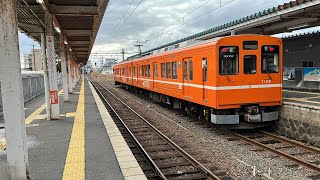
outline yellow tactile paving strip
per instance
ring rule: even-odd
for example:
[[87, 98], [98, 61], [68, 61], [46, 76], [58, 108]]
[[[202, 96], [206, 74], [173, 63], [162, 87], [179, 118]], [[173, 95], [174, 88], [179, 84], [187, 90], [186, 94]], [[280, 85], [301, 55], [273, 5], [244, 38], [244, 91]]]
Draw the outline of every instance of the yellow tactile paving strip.
[[147, 180], [147, 179], [142, 170], [124, 139], [108, 112], [100, 98], [89, 81], [88, 82], [93, 95], [99, 111], [104, 124], [106, 128], [107, 133], [109, 137], [116, 156], [118, 162], [123, 175], [125, 180]]
[[67, 154], [66, 161], [65, 165], [62, 179], [65, 180], [84, 180], [85, 178], [85, 118], [84, 109], [85, 111], [84, 104], [84, 80], [82, 79], [81, 87], [80, 92], [78, 103], [71, 135], [69, 147]]

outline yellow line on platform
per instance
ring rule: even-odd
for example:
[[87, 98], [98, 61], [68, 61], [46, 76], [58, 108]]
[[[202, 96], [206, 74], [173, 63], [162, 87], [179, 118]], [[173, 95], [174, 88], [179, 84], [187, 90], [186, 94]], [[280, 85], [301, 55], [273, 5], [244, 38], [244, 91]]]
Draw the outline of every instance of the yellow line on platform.
[[316, 93], [312, 92], [301, 91], [287, 90], [284, 89], [281, 91], [285, 92], [289, 92], [296, 93], [305, 94], [316, 95], [320, 95], [320, 93]]
[[[25, 124], [27, 125], [32, 123], [35, 119], [39, 119], [40, 116], [39, 116], [44, 109], [45, 111], [46, 105], [45, 103], [43, 104], [30, 115], [25, 119]], [[2, 151], [6, 149], [6, 141], [5, 137], [1, 138], [0, 139], [0, 151]], [[63, 93], [63, 89], [58, 92], [59, 96], [60, 95]]]
[[300, 102], [298, 101], [302, 102], [311, 103], [317, 104], [320, 104], [320, 102], [316, 101], [310, 101], [305, 99], [299, 98], [282, 98], [285, 100], [290, 100]]
[[82, 82], [80, 92], [77, 109], [75, 116], [74, 123], [72, 130], [69, 147], [67, 154], [66, 161], [65, 165], [62, 179], [65, 180], [84, 180], [85, 178], [85, 127], [84, 106], [84, 81], [82, 78]]
[[[45, 104], [43, 104], [30, 115], [25, 119], [25, 124], [27, 125], [32, 123], [34, 121], [32, 120], [38, 119], [39, 116], [43, 110], [45, 110], [46, 107]], [[0, 139], [0, 151], [2, 151], [6, 149], [6, 141], [5, 137], [4, 137]]]

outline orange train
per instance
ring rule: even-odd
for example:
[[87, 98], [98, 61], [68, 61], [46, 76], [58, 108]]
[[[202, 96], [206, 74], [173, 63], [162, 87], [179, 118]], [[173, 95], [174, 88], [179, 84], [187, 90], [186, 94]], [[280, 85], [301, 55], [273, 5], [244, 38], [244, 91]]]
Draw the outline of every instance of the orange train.
[[282, 103], [282, 40], [275, 37], [260, 35], [239, 35], [235, 36], [220, 37], [204, 41], [196, 40], [185, 42], [151, 52], [140, 57], [122, 62], [113, 66], [114, 79], [115, 83], [129, 89], [133, 89], [148, 94], [149, 97], [157, 101], [166, 103], [171, 105], [175, 108], [183, 109], [190, 113], [197, 114], [207, 119], [216, 124], [238, 124], [243, 121], [250, 122], [266, 122], [278, 119], [278, 108]]

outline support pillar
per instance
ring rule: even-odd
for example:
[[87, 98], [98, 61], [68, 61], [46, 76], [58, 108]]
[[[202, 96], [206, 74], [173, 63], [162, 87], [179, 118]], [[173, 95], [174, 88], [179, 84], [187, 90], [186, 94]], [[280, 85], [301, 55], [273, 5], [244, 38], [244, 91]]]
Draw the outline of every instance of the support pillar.
[[71, 64], [70, 66], [71, 62], [70, 56], [69, 52], [67, 52], [67, 56], [68, 62], [67, 60], [68, 68], [68, 79], [69, 93], [73, 93], [72, 81], [71, 70]]
[[73, 61], [72, 65], [73, 73], [73, 90], [75, 87], [77, 82], [76, 81], [76, 64], [74, 60]]
[[18, 43], [18, 32], [16, 8], [16, 0], [1, 0], [0, 3], [0, 55], [0, 74], [3, 109], [3, 113], [5, 124], [6, 147], [9, 179], [16, 180], [26, 180], [28, 176], [28, 151], [26, 141], [25, 112], [24, 111], [24, 100], [21, 75], [21, 70], [20, 55]]
[[44, 74], [44, 80], [45, 92], [46, 108], [47, 120], [50, 120], [51, 118], [50, 102], [49, 81], [47, 65], [46, 50], [45, 33], [41, 33], [41, 48], [43, 64]]
[[45, 14], [46, 19], [47, 33], [46, 39], [47, 51], [48, 66], [49, 74], [50, 95], [51, 113], [51, 119], [59, 119], [60, 117], [59, 101], [58, 90], [57, 71], [56, 67], [55, 50], [54, 42], [53, 29], [53, 18], [52, 14], [48, 13]]
[[62, 35], [60, 35], [60, 49], [61, 65], [62, 76], [63, 88], [63, 98], [65, 102], [69, 101], [68, 83], [67, 74], [66, 57], [65, 48], [64, 39]]
[[85, 67], [83, 65], [82, 70], [82, 77], [85, 78]]

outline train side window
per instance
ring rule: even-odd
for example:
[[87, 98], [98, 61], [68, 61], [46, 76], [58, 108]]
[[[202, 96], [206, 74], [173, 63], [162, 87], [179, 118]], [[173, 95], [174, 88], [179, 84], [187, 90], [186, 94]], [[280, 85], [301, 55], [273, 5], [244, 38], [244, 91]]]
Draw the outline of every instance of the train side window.
[[147, 67], [147, 76], [150, 77], [150, 64], [148, 64]]
[[139, 65], [138, 76], [141, 76], [141, 71], [142, 67], [140, 66]]
[[261, 68], [262, 73], [278, 73], [279, 71], [279, 46], [275, 45], [268, 45], [266, 46], [262, 46], [262, 59]]
[[188, 78], [188, 72], [187, 71], [188, 65], [187, 61], [184, 61], [183, 69], [184, 67], [183, 72], [184, 80], [187, 80]]
[[220, 47], [220, 51], [219, 66], [219, 71], [220, 75], [234, 75], [238, 74], [239, 68], [239, 48], [235, 46], [229, 46], [227, 47]]
[[145, 76], [145, 65], [143, 65], [142, 68], [142, 76]]
[[191, 59], [189, 62], [189, 79], [192, 80], [193, 80], [193, 62]]
[[244, 58], [244, 74], [256, 74], [256, 56], [254, 55], [245, 55]]
[[172, 63], [172, 77], [173, 79], [177, 79], [177, 62], [175, 61], [173, 62]]
[[208, 61], [207, 63], [207, 58], [203, 58], [202, 61], [203, 76], [203, 81], [205, 81], [206, 83], [208, 76], [208, 74], [207, 76], [208, 72], [207, 67]]
[[158, 68], [156, 63], [153, 64], [154, 77], [157, 78], [158, 76]]
[[161, 63], [161, 77], [164, 78], [165, 78], [165, 63]]
[[144, 76], [147, 77], [147, 65], [144, 65]]
[[171, 78], [171, 64], [172, 63], [168, 62], [166, 64], [166, 76], [167, 78]]
[[243, 49], [246, 50], [257, 50], [258, 48], [258, 41], [244, 41], [243, 44]]
[[136, 76], [136, 66], [133, 66], [133, 75]]

